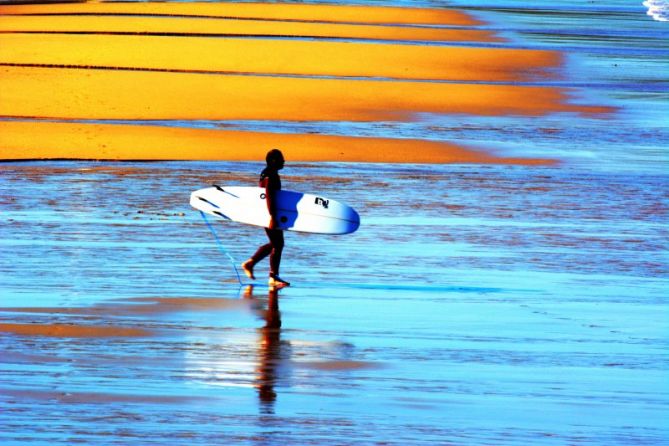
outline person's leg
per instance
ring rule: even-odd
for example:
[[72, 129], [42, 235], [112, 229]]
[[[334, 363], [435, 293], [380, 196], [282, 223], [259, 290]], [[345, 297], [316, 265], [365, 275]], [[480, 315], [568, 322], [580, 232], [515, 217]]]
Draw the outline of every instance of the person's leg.
[[255, 264], [259, 262], [269, 255], [270, 255], [273, 249], [273, 245], [271, 242], [266, 244], [259, 247], [255, 254], [251, 257], [252, 262]]
[[270, 277], [277, 277], [279, 274], [281, 258], [284, 245], [284, 236], [282, 230], [272, 229], [266, 229], [266, 231], [272, 247], [270, 254]]
[[241, 265], [244, 272], [250, 279], [255, 280], [255, 277], [253, 271], [254, 266], [260, 261], [269, 255], [270, 255], [273, 250], [273, 246], [270, 239], [270, 243], [268, 243], [259, 247], [255, 254], [245, 262]]

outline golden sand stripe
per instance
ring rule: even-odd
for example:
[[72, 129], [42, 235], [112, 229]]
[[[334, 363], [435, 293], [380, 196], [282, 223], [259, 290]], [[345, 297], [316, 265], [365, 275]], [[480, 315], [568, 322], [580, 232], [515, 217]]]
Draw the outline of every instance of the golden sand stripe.
[[503, 158], [480, 151], [445, 142], [380, 138], [368, 138], [306, 134], [287, 134], [150, 126], [106, 124], [0, 121], [0, 159], [8, 160], [29, 159], [102, 159], [125, 160], [210, 160], [253, 161], [262, 160], [269, 148], [280, 147], [288, 160], [309, 162], [324, 161], [406, 163], [478, 163], [501, 164], [552, 164], [554, 160], [540, 159]]
[[502, 40], [489, 31], [402, 26], [385, 26], [266, 21], [223, 19], [218, 20], [204, 19], [160, 17], [78, 16], [0, 16], [0, 32], [71, 32], [104, 33], [175, 34], [218, 35], [283, 36], [326, 38], [349, 38], [362, 39], [461, 42], [493, 42]]
[[0, 116], [88, 119], [138, 119], [272, 120], [341, 121], [411, 120], [419, 112], [442, 113], [463, 113], [479, 115], [541, 115], [553, 112], [605, 113], [609, 108], [572, 105], [566, 103], [566, 92], [556, 88], [541, 87], [414, 82], [397, 82], [244, 76], [232, 76], [154, 72], [11, 67], [3, 66], [0, 70]]
[[18, 335], [33, 336], [64, 337], [83, 337], [87, 338], [108, 337], [138, 337], [149, 336], [152, 332], [142, 329], [106, 326], [87, 326], [63, 324], [30, 324], [0, 323], [0, 333], [10, 333]]
[[92, 14], [154, 14], [261, 19], [359, 23], [408, 24], [435, 24], [473, 26], [481, 24], [467, 14], [456, 10], [445, 10], [410, 8], [367, 6], [319, 5], [261, 3], [202, 3], [186, 2], [182, 3], [138, 2], [128, 3], [84, 3], [62, 4], [6, 5], [0, 6], [0, 14], [70, 14], [83, 13]]
[[415, 79], [509, 81], [523, 81], [549, 77], [560, 63], [560, 53], [549, 51], [359, 43], [240, 39], [178, 38], [139, 36], [91, 35], [6, 35], [0, 35], [0, 63], [90, 66], [101, 67], [131, 67], [188, 71], [206, 71], [363, 77], [385, 77], [403, 79]]

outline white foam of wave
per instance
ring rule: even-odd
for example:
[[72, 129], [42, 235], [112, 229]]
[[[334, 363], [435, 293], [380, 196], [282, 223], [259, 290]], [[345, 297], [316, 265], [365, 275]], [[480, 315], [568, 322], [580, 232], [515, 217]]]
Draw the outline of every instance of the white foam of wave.
[[660, 21], [669, 21], [669, 0], [648, 0], [643, 2], [643, 5], [648, 8], [647, 14], [655, 20]]

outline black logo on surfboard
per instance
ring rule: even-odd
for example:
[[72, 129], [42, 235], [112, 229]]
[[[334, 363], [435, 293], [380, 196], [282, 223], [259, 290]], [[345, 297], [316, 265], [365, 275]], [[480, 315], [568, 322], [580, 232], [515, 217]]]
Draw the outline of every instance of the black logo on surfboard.
[[323, 208], [328, 209], [329, 201], [329, 200], [320, 197], [316, 197], [315, 200], [315, 204], [317, 205], [321, 205]]

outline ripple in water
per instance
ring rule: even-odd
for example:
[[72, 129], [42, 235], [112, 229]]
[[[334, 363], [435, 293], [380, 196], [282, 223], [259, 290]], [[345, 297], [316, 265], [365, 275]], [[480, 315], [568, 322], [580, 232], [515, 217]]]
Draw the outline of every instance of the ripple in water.
[[643, 5], [648, 8], [647, 14], [657, 21], [662, 21], [664, 22], [669, 21], [669, 0], [648, 0], [643, 2]]

